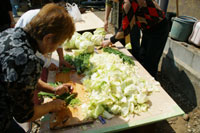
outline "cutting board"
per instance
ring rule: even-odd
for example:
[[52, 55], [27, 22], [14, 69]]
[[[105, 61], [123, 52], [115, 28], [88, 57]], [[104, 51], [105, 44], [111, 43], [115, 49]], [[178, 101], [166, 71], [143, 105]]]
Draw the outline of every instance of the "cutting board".
[[76, 93], [78, 94], [76, 98], [78, 98], [81, 102], [81, 104], [73, 107], [71, 106], [67, 106], [66, 109], [59, 112], [55, 113], [52, 114], [50, 120], [50, 128], [53, 129], [58, 129], [66, 127], [89, 123], [90, 123], [94, 121], [91, 119], [84, 119], [85, 117], [83, 112], [82, 111], [81, 105], [84, 103], [88, 103], [89, 101], [88, 94], [85, 90], [83, 85], [76, 82], [80, 82], [80, 80], [82, 77], [75, 72], [69, 72], [67, 73], [58, 73], [56, 76], [56, 81], [62, 82], [63, 83], [67, 83], [71, 85], [72, 85], [73, 89], [72, 93]]
[[66, 83], [70, 81], [81, 84], [80, 80], [83, 78], [83, 75], [78, 75], [76, 71], [70, 71], [66, 73], [62, 72], [57, 73], [56, 76], [55, 81], [58, 82]]

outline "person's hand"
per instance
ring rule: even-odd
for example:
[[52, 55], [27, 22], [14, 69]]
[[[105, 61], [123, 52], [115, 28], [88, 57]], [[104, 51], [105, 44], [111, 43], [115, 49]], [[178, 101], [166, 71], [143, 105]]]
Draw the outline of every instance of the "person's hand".
[[63, 60], [60, 60], [59, 63], [59, 67], [66, 66], [64, 67], [70, 68], [74, 68], [74, 66], [70, 65], [67, 61]]
[[55, 88], [56, 89], [55, 94], [57, 95], [61, 95], [61, 94], [70, 92], [74, 89], [73, 88], [70, 84], [64, 83], [66, 84], [63, 84]]
[[108, 20], [105, 20], [104, 25], [104, 29], [107, 33], [108, 31]]
[[50, 112], [57, 112], [62, 110], [66, 108], [66, 102], [64, 100], [56, 99], [50, 102], [49, 103], [50, 109], [51, 107]]
[[49, 71], [57, 71], [58, 69], [58, 67], [53, 63], [52, 62], [48, 68]]
[[106, 47], [113, 44], [112, 43], [110, 40], [104, 40], [101, 45], [102, 47]]

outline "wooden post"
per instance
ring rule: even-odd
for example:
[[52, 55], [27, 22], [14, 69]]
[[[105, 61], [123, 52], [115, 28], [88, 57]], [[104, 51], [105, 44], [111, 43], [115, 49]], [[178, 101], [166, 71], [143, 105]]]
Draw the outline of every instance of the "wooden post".
[[178, 0], [176, 0], [176, 16], [179, 16], [179, 5], [178, 2], [179, 4]]

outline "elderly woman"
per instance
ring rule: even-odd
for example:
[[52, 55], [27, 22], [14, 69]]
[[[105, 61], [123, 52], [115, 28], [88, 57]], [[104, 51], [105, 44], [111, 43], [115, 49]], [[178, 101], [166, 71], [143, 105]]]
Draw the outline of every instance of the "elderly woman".
[[1, 33], [0, 34], [0, 132], [9, 132], [9, 130], [13, 128], [13, 125], [17, 125], [13, 119], [13, 117], [19, 122], [32, 121], [40, 117], [49, 112], [55, 112], [65, 108], [65, 102], [61, 100], [54, 100], [48, 103], [40, 105], [34, 105], [32, 100], [33, 96], [33, 93], [36, 88], [41, 90], [45, 90], [49, 92], [54, 92], [58, 94], [62, 94], [63, 92], [68, 91], [69, 86], [65, 85], [53, 88], [39, 79], [43, 65], [43, 61], [35, 55], [36, 51], [37, 51], [44, 55], [54, 51], [59, 46], [67, 39], [71, 39], [72, 36], [75, 30], [75, 27], [72, 19], [63, 7], [58, 6], [54, 4], [46, 4], [41, 10], [31, 21], [24, 29], [21, 28], [9, 29]]
[[[57, 50], [56, 50], [58, 54], [59, 58], [59, 68], [56, 64], [58, 63], [56, 62], [52, 59], [51, 60], [51, 55], [49, 52], [48, 57], [45, 57], [40, 54], [37, 53], [39, 57], [43, 60], [44, 60], [43, 72], [42, 72], [43, 74], [41, 75], [41, 79], [46, 82], [47, 80], [48, 71], [53, 71], [58, 70], [58, 69], [63, 67], [64, 66], [69, 68], [73, 68], [72, 67], [68, 62], [64, 60], [64, 55], [62, 46], [59, 46]], [[33, 18], [39, 13], [40, 9], [34, 9], [30, 10], [24, 13], [18, 20], [15, 26], [15, 28], [18, 27], [24, 28], [32, 19]], [[54, 3], [60, 6], [66, 7], [66, 3], [62, 0], [53, 0]]]

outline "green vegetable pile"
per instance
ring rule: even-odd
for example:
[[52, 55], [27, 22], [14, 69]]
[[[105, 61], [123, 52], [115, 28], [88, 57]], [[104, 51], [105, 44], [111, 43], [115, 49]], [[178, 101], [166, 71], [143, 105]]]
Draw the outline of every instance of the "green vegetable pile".
[[89, 63], [90, 56], [91, 54], [90, 54], [85, 53], [81, 54], [75, 57], [74, 60], [74, 65], [76, 69], [78, 74], [81, 74], [82, 73], [90, 67], [90, 61]]
[[73, 65], [74, 61], [73, 60], [73, 56], [71, 56], [67, 54], [64, 56], [64, 60], [68, 62], [69, 63], [71, 64], [69, 65]]
[[72, 68], [63, 67], [61, 70], [61, 72], [66, 73], [68, 73], [71, 69]]
[[104, 53], [105, 52], [112, 53], [119, 56], [123, 61], [124, 62], [126, 62], [130, 64], [134, 65], [134, 62], [132, 58], [115, 49], [108, 47], [107, 47], [103, 48]]
[[64, 59], [70, 63], [71, 65], [75, 66], [76, 70], [78, 74], [81, 74], [91, 66], [89, 65], [91, 65], [89, 61], [90, 57], [91, 54], [87, 53], [83, 53], [79, 55], [74, 57], [69, 55], [65, 55]]

